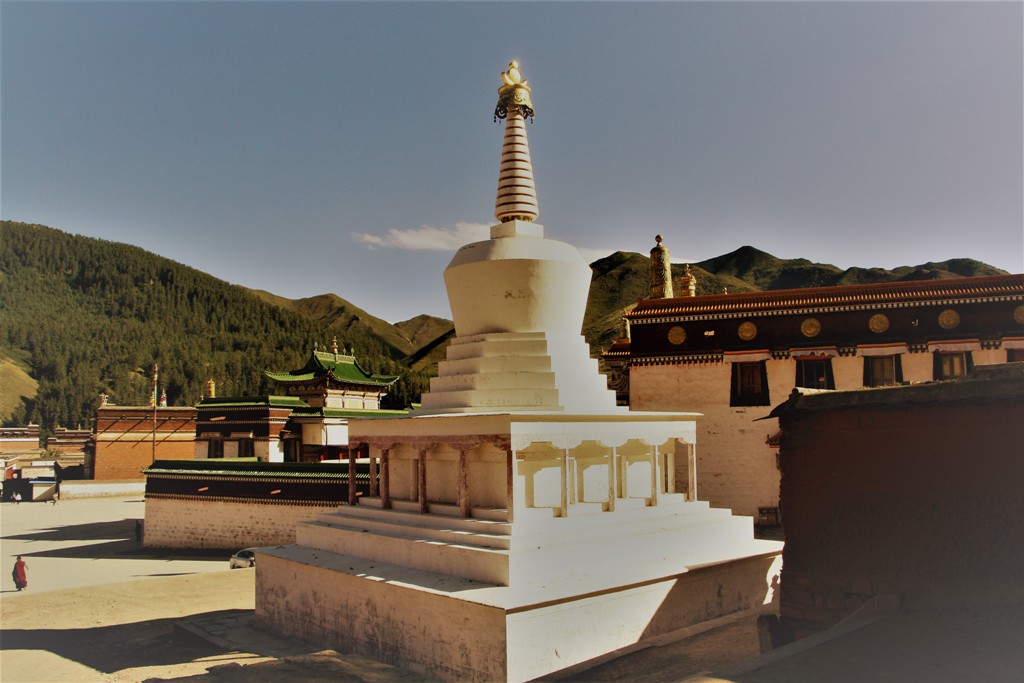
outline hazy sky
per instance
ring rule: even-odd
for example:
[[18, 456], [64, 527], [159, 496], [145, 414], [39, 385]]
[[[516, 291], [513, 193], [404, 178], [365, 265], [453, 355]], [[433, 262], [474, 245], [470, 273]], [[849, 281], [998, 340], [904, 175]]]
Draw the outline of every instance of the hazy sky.
[[803, 257], [840, 266], [891, 267], [959, 257], [975, 258], [1013, 272], [1024, 272], [1022, 97], [1022, 2], [944, 2], [370, 3], [340, 2], [3, 2], [0, 6], [2, 58], [2, 217], [136, 245], [236, 283], [295, 299], [332, 291], [392, 323], [423, 312], [450, 317], [441, 274], [457, 245], [483, 238], [492, 219], [502, 130], [492, 119], [501, 72], [514, 57], [532, 86], [537, 119], [528, 129], [546, 236], [571, 242], [590, 260], [619, 249], [646, 253], [660, 232], [677, 260], [703, 260], [749, 244], [783, 258]]

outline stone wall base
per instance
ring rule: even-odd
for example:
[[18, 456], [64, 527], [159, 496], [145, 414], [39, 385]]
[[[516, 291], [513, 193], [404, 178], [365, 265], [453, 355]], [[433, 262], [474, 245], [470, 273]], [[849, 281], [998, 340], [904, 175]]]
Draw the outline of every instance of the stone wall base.
[[527, 681], [616, 651], [671, 639], [671, 634], [724, 615], [758, 608], [772, 601], [781, 561], [778, 551], [684, 570], [677, 574], [600, 590], [539, 600], [535, 592], [417, 570], [301, 546], [261, 549], [257, 564], [257, 620], [270, 629], [345, 651], [352, 651], [446, 681]]
[[148, 547], [171, 548], [207, 548], [230, 549], [295, 543], [296, 526], [324, 513], [336, 510], [338, 506], [326, 506], [272, 504], [244, 501], [239, 502], [194, 500], [146, 497], [144, 546]]

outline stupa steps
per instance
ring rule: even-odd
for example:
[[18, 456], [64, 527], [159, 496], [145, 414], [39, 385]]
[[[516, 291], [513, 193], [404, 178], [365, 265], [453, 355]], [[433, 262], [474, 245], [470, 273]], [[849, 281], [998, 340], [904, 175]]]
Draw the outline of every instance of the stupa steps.
[[602, 515], [602, 503], [578, 503], [569, 506], [569, 515], [552, 524], [557, 509], [542, 507], [521, 509], [515, 524], [479, 519], [453, 517], [407, 511], [346, 505], [335, 512], [320, 515], [310, 523], [328, 527], [354, 529], [360, 533], [370, 531], [420, 540], [448, 542], [460, 545], [478, 545], [482, 547], [508, 549], [510, 539], [538, 548], [571, 545], [610, 533], [616, 536], [642, 536], [669, 528], [690, 527], [737, 522], [748, 527], [752, 523], [750, 517], [735, 517], [727, 509], [713, 508], [704, 501], [685, 503], [674, 498], [655, 506], [645, 505], [644, 499], [617, 499], [615, 515]]
[[510, 536], [506, 534], [491, 534], [464, 529], [402, 524], [390, 519], [350, 518], [340, 518], [328, 516], [322, 516], [305, 523], [323, 528], [338, 529], [359, 533], [371, 532], [375, 534], [419, 541], [442, 543], [491, 549], [506, 550], [510, 547]]
[[[496, 530], [496, 524], [479, 524], [480, 520], [460, 520], [384, 510], [348, 515], [354, 508], [344, 508], [296, 527], [296, 544], [325, 551], [400, 565], [505, 586], [511, 581], [558, 580], [549, 576], [553, 567], [570, 574], [596, 564], [629, 566], [638, 557], [645, 557], [650, 565], [643, 572], [655, 575], [670, 567], [689, 566], [712, 560], [719, 550], [751, 535], [752, 519], [732, 516], [729, 511], [701, 505], [672, 507], [669, 513], [654, 507], [624, 511], [612, 525], [593, 514], [534, 525], [528, 520], [517, 521], [512, 536], [453, 528], [453, 520], [472, 528]], [[679, 542], [665, 547], [665, 530], [672, 530]]]
[[525, 389], [476, 389], [457, 391], [439, 391], [432, 388], [432, 392], [423, 396], [422, 408], [455, 408], [464, 407], [471, 410], [479, 409], [513, 411], [522, 410], [533, 410], [558, 407], [559, 403], [558, 389], [529, 388]]
[[504, 372], [502, 373], [484, 373], [449, 375], [442, 377], [432, 378], [430, 384], [431, 391], [456, 391], [480, 389], [506, 390], [513, 389], [556, 389], [556, 377], [554, 372]]
[[458, 375], [478, 373], [503, 373], [512, 371], [530, 373], [550, 373], [552, 369], [550, 357], [542, 355], [532, 356], [490, 355], [484, 356], [465, 357], [454, 360], [440, 361], [438, 367], [439, 379], [449, 375]]
[[296, 543], [301, 546], [437, 573], [500, 585], [508, 585], [508, 549], [435, 539], [429, 534], [416, 534], [396, 528], [389, 530], [371, 530], [362, 526], [349, 527], [336, 524], [329, 525], [318, 522], [307, 522], [296, 527]]
[[399, 524], [407, 527], [437, 529], [449, 529], [462, 532], [469, 532], [495, 536], [510, 534], [512, 526], [506, 521], [495, 521], [484, 519], [453, 517], [392, 509], [384, 509], [357, 505], [355, 506], [343, 506], [335, 512], [318, 515], [314, 520], [329, 523], [336, 519], [345, 519], [350, 524], [356, 524], [355, 520], [366, 521], [384, 521], [391, 524]]

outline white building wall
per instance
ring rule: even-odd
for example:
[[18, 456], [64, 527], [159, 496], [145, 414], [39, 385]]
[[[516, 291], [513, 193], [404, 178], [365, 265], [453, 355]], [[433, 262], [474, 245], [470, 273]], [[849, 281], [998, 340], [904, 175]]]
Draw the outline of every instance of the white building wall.
[[[777, 507], [779, 499], [779, 473], [776, 460], [777, 450], [768, 446], [765, 439], [779, 431], [777, 419], [755, 421], [767, 416], [773, 407], [785, 401], [795, 386], [797, 361], [792, 358], [766, 360], [770, 399], [770, 405], [761, 407], [730, 407], [731, 362], [637, 366], [630, 369], [630, 397], [632, 410], [696, 411], [705, 414], [697, 423], [697, 496], [717, 507], [731, 508], [736, 514], [758, 517], [760, 507]], [[832, 367], [836, 390], [863, 388], [864, 356], [832, 357]], [[901, 359], [904, 382], [915, 383], [933, 381], [933, 354], [929, 352], [903, 353]], [[979, 345], [972, 355], [975, 366], [1006, 362], [1006, 349], [981, 350]]]
[[[754, 421], [768, 415], [772, 406], [730, 407], [731, 364], [724, 362], [679, 365], [643, 366], [631, 368], [631, 410], [697, 411], [705, 415], [697, 420], [697, 499], [709, 501], [713, 506], [731, 508], [735, 514], [757, 516], [759, 507], [776, 507], [779, 499], [779, 475], [776, 463], [776, 450], [766, 445], [766, 439], [778, 430], [777, 420]], [[783, 402], [791, 391], [795, 374], [795, 360], [768, 361], [768, 378], [772, 405]]]

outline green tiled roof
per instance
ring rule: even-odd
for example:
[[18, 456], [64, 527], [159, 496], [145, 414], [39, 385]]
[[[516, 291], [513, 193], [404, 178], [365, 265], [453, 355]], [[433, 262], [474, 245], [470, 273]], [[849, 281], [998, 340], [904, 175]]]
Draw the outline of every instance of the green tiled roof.
[[242, 407], [277, 407], [297, 409], [301, 409], [310, 407], [303, 400], [297, 397], [277, 395], [264, 395], [262, 396], [220, 397], [202, 399], [196, 406], [200, 408], [216, 407], [220, 408], [231, 407], [235, 408]]
[[372, 409], [356, 409], [324, 408], [304, 407], [293, 412], [293, 417], [325, 417], [348, 418], [368, 418], [400, 417], [408, 415], [408, 411], [404, 410]]
[[319, 351], [313, 351], [310, 358], [302, 368], [288, 372], [278, 372], [266, 371], [265, 375], [273, 381], [284, 383], [305, 382], [325, 375], [340, 382], [347, 383], [380, 386], [389, 386], [397, 380], [399, 376], [386, 376], [366, 373], [358, 364], [353, 356]]

